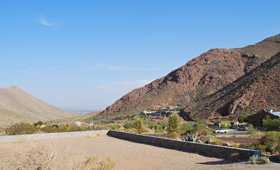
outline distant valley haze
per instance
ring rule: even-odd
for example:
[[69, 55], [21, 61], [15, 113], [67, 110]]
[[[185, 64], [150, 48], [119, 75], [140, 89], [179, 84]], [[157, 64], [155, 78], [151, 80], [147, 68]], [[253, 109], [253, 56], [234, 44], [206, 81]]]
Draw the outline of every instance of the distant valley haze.
[[173, 70], [185, 65], [188, 61], [213, 48], [224, 48], [228, 49], [241, 47], [261, 41], [265, 38], [280, 34], [279, 9], [280, 2], [275, 0], [267, 1], [243, 1], [239, 0], [219, 1], [200, 0], [196, 1], [163, 1], [159, 0], [147, 1], [112, 0], [104, 1], [87, 0], [83, 1], [64, 0], [60, 1], [37, 1], [33, 0], [27, 1], [14, 0], [16, 1], [0, 1], [0, 73], [1, 77], [0, 88], [6, 88], [16, 86], [37, 98], [51, 105], [76, 113], [83, 113], [89, 111], [103, 110], [127, 93], [164, 76]]

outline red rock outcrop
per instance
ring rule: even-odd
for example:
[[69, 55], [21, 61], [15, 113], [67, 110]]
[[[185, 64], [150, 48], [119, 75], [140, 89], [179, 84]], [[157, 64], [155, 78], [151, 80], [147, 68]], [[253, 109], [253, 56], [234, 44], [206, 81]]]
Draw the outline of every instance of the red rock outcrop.
[[226, 49], [213, 49], [186, 63], [187, 64], [173, 71], [163, 78], [158, 79], [147, 85], [141, 88], [136, 89], [125, 95], [120, 99], [100, 113], [100, 116], [108, 116], [118, 114], [122, 114], [124, 115], [138, 113], [144, 110], [156, 109], [160, 107], [164, 107], [174, 105], [181, 107], [184, 107], [192, 105], [226, 86], [250, 71], [280, 51], [280, 34], [276, 36], [268, 38], [261, 42], [254, 45], [238, 49], [234, 49], [230, 50]]

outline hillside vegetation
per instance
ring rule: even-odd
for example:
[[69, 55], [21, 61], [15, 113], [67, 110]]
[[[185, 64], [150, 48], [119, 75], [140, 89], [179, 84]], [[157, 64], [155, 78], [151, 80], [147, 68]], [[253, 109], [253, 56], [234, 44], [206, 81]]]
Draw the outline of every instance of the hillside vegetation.
[[22, 122], [32, 123], [35, 120], [29, 119], [27, 118], [18, 114], [7, 110], [1, 109], [0, 110], [0, 130], [4, 130], [3, 129], [17, 123]]

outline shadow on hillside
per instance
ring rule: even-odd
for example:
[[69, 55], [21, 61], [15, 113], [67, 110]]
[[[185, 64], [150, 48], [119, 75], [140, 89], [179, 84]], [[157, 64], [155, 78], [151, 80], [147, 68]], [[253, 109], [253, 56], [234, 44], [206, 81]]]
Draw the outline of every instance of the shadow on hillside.
[[206, 165], [218, 165], [227, 164], [231, 164], [235, 162], [233, 161], [221, 160], [219, 161], [210, 161], [201, 163], [197, 163], [197, 164]]

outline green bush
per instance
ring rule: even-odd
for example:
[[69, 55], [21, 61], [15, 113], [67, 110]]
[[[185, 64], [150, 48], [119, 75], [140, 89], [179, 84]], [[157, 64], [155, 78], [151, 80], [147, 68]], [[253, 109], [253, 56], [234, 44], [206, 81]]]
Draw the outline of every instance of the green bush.
[[148, 124], [148, 128], [152, 129], [156, 129], [158, 125], [157, 123], [153, 123], [149, 122]]
[[255, 149], [260, 151], [264, 153], [265, 151], [266, 153], [266, 150], [267, 146], [265, 145], [260, 144], [256, 146]]
[[6, 134], [11, 135], [15, 135], [28, 134], [32, 134], [36, 132], [37, 132], [37, 128], [28, 123], [24, 123], [23, 122], [13, 125], [10, 127], [6, 129], [5, 128]]
[[207, 135], [211, 134], [212, 130], [207, 128], [208, 126], [208, 124], [206, 120], [201, 120], [197, 121], [194, 125], [194, 132], [198, 133], [199, 136], [207, 136]]
[[180, 134], [186, 134], [193, 131], [193, 123], [186, 123], [180, 126]]
[[38, 122], [33, 123], [33, 126], [38, 127], [36, 126], [40, 126], [44, 123], [42, 121], [38, 121]]
[[112, 130], [116, 130], [120, 129], [120, 125], [115, 123], [113, 124], [111, 124], [109, 125]]
[[173, 114], [169, 116], [168, 127], [167, 125], [167, 130], [169, 137], [174, 139], [178, 137], [179, 136], [178, 131], [179, 131], [180, 119], [178, 115], [177, 114]]
[[144, 125], [142, 118], [137, 118], [134, 123], [134, 127], [137, 131], [138, 134], [142, 134], [145, 130]]
[[164, 130], [162, 126], [160, 125], [158, 125], [155, 130], [155, 133], [159, 134], [163, 134], [164, 132]]
[[261, 144], [265, 145], [266, 147], [265, 151], [266, 150], [268, 152], [274, 153], [278, 145], [279, 135], [279, 133], [274, 131], [270, 131], [272, 132], [268, 132], [264, 133], [264, 134], [261, 138]]
[[127, 129], [135, 128], [134, 127], [134, 123], [130, 122], [128, 122], [124, 124], [124, 128]]
[[247, 129], [250, 134], [257, 132], [257, 130], [252, 126], [254, 125], [250, 124], [248, 125], [248, 129]]
[[280, 118], [278, 119], [270, 119], [267, 115], [266, 119], [263, 119], [263, 127], [266, 129], [264, 130], [273, 131], [280, 131]]
[[216, 145], [220, 145], [220, 140], [218, 139], [216, 139], [212, 141], [211, 144]]
[[243, 123], [244, 122], [248, 122], [248, 116], [247, 115], [243, 115], [238, 118], [238, 122]]

